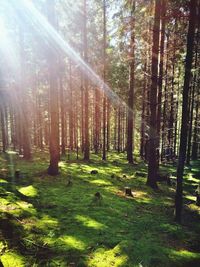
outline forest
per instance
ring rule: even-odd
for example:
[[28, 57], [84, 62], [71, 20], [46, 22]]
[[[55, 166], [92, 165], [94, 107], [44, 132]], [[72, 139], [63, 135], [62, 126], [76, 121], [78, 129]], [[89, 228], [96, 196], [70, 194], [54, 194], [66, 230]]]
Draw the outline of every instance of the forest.
[[0, 267], [145, 267], [200, 267], [200, 261], [200, 0], [0, 0]]

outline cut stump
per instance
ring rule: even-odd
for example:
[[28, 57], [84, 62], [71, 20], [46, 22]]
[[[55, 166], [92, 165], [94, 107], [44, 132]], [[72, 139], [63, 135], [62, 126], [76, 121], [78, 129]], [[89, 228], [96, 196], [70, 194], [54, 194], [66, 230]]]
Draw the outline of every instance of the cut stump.
[[132, 192], [131, 187], [125, 187], [125, 194], [126, 196], [130, 196], [133, 197], [133, 193]]

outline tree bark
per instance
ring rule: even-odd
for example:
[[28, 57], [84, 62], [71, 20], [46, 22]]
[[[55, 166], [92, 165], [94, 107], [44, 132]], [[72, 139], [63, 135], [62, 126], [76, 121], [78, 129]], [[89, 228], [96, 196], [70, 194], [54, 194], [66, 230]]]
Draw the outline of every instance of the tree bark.
[[193, 56], [194, 38], [195, 32], [196, 12], [197, 0], [191, 0], [190, 3], [190, 10], [189, 25], [187, 37], [187, 49], [185, 65], [185, 71], [183, 91], [182, 114], [181, 132], [180, 141], [179, 155], [177, 171], [177, 183], [175, 201], [175, 221], [179, 223], [181, 223], [182, 216], [183, 194], [183, 182], [184, 166], [186, 155], [187, 138], [188, 116], [188, 99], [189, 89], [191, 77], [191, 72]]
[[[58, 173], [59, 151], [59, 119], [58, 98], [58, 94], [57, 73], [58, 69], [57, 68], [56, 52], [54, 51], [52, 47], [49, 47], [48, 68], [49, 66], [49, 91], [50, 103], [49, 107], [50, 111], [50, 164], [48, 168], [48, 174], [51, 175], [57, 175]], [[51, 23], [54, 27], [56, 23], [55, 20], [55, 0], [52, 0], [47, 2], [48, 18], [50, 23]]]
[[133, 123], [134, 103], [134, 87], [135, 73], [134, 75], [135, 67], [135, 58], [134, 54], [135, 46], [135, 17], [134, 19], [135, 13], [135, 1], [132, 1], [132, 9], [131, 13], [132, 19], [131, 24], [132, 22], [131, 29], [131, 40], [130, 59], [130, 71], [129, 84], [128, 103], [128, 126], [127, 145], [127, 159], [130, 164], [134, 163], [133, 162]]
[[160, 1], [156, 0], [155, 7], [154, 23], [153, 30], [153, 37], [152, 58], [151, 80], [150, 102], [150, 125], [149, 146], [149, 153], [150, 153], [149, 157], [148, 172], [147, 185], [153, 188], [157, 188], [157, 163], [157, 155], [156, 151], [157, 139], [157, 116], [156, 112], [157, 108], [157, 96], [158, 74], [158, 64], [159, 44], [159, 40], [160, 18], [160, 4], [159, 6]]
[[[84, 93], [85, 107], [85, 118], [84, 123], [85, 131], [84, 138], [85, 136], [84, 149], [84, 160], [89, 160], [90, 156], [90, 152], [89, 135], [89, 94], [88, 83], [88, 79], [89, 78], [85, 77], [84, 82], [84, 87], [85, 95]], [[83, 5], [84, 20], [83, 25], [83, 37], [84, 55], [84, 60], [86, 64], [88, 61], [88, 56], [87, 33], [87, 13], [86, 0], [84, 0]]]

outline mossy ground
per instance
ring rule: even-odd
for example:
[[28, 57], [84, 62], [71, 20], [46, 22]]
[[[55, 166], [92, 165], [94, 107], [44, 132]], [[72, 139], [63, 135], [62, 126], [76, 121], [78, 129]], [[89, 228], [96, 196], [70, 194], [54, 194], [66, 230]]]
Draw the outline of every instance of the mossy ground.
[[[48, 154], [36, 153], [32, 161], [27, 162], [14, 155], [7, 157], [1, 155], [0, 162], [1, 171], [0, 208], [0, 245], [1, 261], [4, 267], [37, 266], [71, 266], [108, 267], [112, 266], [121, 267], [130, 267], [139, 266], [143, 267], [194, 266], [200, 266], [200, 226], [199, 222], [200, 210], [195, 204], [194, 190], [200, 179], [199, 161], [192, 164], [192, 168], [186, 168], [184, 192], [184, 203], [183, 224], [179, 225], [174, 222], [174, 199], [175, 187], [170, 187], [163, 183], [159, 183], [159, 191], [153, 191], [145, 185], [147, 172], [146, 164], [138, 161], [137, 165], [131, 166], [126, 163], [125, 154], [109, 154], [107, 162], [102, 162], [98, 156], [92, 155], [92, 160], [88, 163], [72, 159], [68, 161], [64, 157], [60, 163], [60, 175], [53, 177], [48, 176], [46, 172], [48, 165]], [[16, 181], [7, 178], [13, 171], [13, 167], [21, 171], [21, 177]], [[175, 176], [175, 167], [166, 164], [161, 170]], [[133, 190], [133, 197], [125, 197], [123, 191], [125, 186], [130, 186]], [[102, 198], [98, 200], [94, 197], [96, 192], [100, 193]], [[89, 174], [93, 169], [98, 170], [98, 174]]]

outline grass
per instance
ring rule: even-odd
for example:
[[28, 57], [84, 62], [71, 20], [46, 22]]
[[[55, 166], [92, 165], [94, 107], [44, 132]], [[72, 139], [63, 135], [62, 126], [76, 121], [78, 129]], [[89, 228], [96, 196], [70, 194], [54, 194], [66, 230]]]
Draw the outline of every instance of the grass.
[[[92, 160], [87, 163], [80, 160], [76, 161], [73, 156], [69, 162], [64, 157], [60, 163], [60, 175], [52, 178], [45, 173], [48, 166], [48, 154], [36, 153], [32, 162], [26, 162], [14, 155], [12, 159], [15, 169], [21, 169], [21, 178], [17, 182], [7, 178], [13, 170], [9, 158], [0, 157], [0, 166], [3, 170], [0, 179], [1, 186], [0, 193], [0, 245], [1, 261], [4, 267], [37, 266], [69, 266], [108, 267], [112, 266], [121, 267], [143, 267], [200, 266], [200, 243], [199, 239], [200, 227], [199, 222], [200, 210], [195, 204], [194, 192], [200, 178], [199, 167], [199, 162], [193, 163], [192, 168], [186, 170], [184, 190], [184, 218], [182, 226], [177, 224], [173, 221], [175, 187], [169, 187], [164, 183], [159, 184], [160, 189], [156, 192], [145, 186], [147, 171], [146, 165], [140, 161], [136, 166], [131, 166], [126, 163], [125, 154], [109, 154], [108, 161], [103, 163], [97, 155], [92, 155]], [[166, 165], [161, 168], [161, 172], [167, 172], [175, 177], [175, 167]], [[123, 191], [125, 186], [130, 186], [133, 191], [133, 197], [125, 197]], [[101, 199], [96, 199], [95, 195], [99, 191]], [[98, 170], [97, 174], [90, 174], [91, 170]]]

